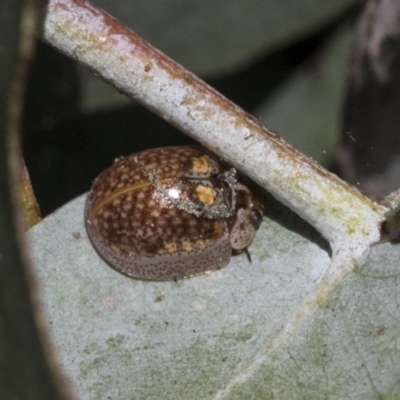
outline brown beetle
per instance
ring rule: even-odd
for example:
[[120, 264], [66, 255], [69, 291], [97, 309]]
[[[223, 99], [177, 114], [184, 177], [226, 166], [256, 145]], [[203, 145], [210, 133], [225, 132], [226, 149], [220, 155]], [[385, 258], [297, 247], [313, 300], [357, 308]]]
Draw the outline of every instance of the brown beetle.
[[222, 268], [229, 262], [232, 251], [239, 252], [245, 249], [251, 242], [263, 216], [263, 200], [259, 190], [237, 178], [235, 169], [226, 169], [204, 150], [196, 147], [168, 147], [148, 150], [118, 159], [95, 180], [87, 198], [85, 213], [86, 226], [90, 238], [100, 254], [117, 270], [138, 279], [163, 281], [182, 279]]

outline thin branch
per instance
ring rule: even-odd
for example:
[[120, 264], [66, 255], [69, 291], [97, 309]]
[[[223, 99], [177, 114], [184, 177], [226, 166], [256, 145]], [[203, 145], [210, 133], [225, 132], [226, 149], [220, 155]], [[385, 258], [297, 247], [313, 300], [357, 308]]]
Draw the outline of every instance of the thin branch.
[[281, 137], [264, 127], [256, 120], [192, 74], [157, 50], [111, 16], [84, 0], [48, 0], [44, 12], [42, 35], [44, 40], [62, 52], [86, 66], [129, 96], [138, 101], [213, 151], [252, 178], [320, 231], [330, 242], [334, 252], [346, 245], [351, 248], [356, 258], [365, 252], [365, 246], [356, 250], [359, 242], [370, 243], [379, 240], [379, 225], [387, 208], [360, 193], [357, 189], [351, 187], [285, 142]]

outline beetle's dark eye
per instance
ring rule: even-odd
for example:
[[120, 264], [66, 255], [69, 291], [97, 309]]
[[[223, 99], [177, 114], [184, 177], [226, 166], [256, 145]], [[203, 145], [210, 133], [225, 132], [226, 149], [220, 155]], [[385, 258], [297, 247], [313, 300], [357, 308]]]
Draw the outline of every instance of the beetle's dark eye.
[[254, 226], [256, 230], [260, 227], [263, 217], [262, 213], [260, 211], [256, 210], [255, 209], [252, 213], [252, 217]]

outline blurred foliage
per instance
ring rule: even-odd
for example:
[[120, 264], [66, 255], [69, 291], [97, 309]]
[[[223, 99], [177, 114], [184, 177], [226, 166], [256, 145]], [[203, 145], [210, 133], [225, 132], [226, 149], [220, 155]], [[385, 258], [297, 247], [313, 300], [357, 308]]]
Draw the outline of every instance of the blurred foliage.
[[347, 92], [342, 133], [342, 142], [337, 158], [340, 171], [344, 179], [370, 195], [381, 198], [400, 187], [400, 137], [399, 133], [400, 115], [398, 111], [400, 107], [400, 2], [396, 0], [386, 0], [384, 1], [369, 1], [364, 8], [358, 19], [355, 30], [350, 75]]
[[353, 30], [351, 26], [346, 25], [338, 28], [321, 47], [281, 85], [255, 112], [255, 116], [279, 133], [291, 144], [326, 167], [330, 166], [339, 142], [342, 123], [342, 114], [347, 85], [349, 64]]
[[0, 398], [10, 400], [25, 400], [58, 399], [62, 398], [54, 379], [56, 375], [49, 360], [50, 352], [49, 346], [44, 337], [41, 316], [37, 306], [35, 287], [24, 248], [22, 215], [18, 214], [18, 196], [21, 190], [18, 177], [20, 163], [18, 142], [17, 138], [24, 92], [24, 72], [28, 66], [32, 49], [35, 22], [34, 3], [30, 1], [5, 0], [0, 3], [0, 181]]

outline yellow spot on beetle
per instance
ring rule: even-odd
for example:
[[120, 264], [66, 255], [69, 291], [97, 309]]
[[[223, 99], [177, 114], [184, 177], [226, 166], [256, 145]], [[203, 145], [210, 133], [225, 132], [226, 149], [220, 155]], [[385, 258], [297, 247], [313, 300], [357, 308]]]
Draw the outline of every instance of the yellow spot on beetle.
[[203, 156], [199, 157], [193, 157], [192, 160], [192, 164], [193, 172], [198, 173], [208, 173], [211, 171], [209, 161], [207, 156]]
[[204, 186], [202, 185], [198, 185], [196, 189], [197, 194], [200, 201], [206, 205], [209, 205], [214, 203], [215, 199], [215, 190], [209, 187]]

